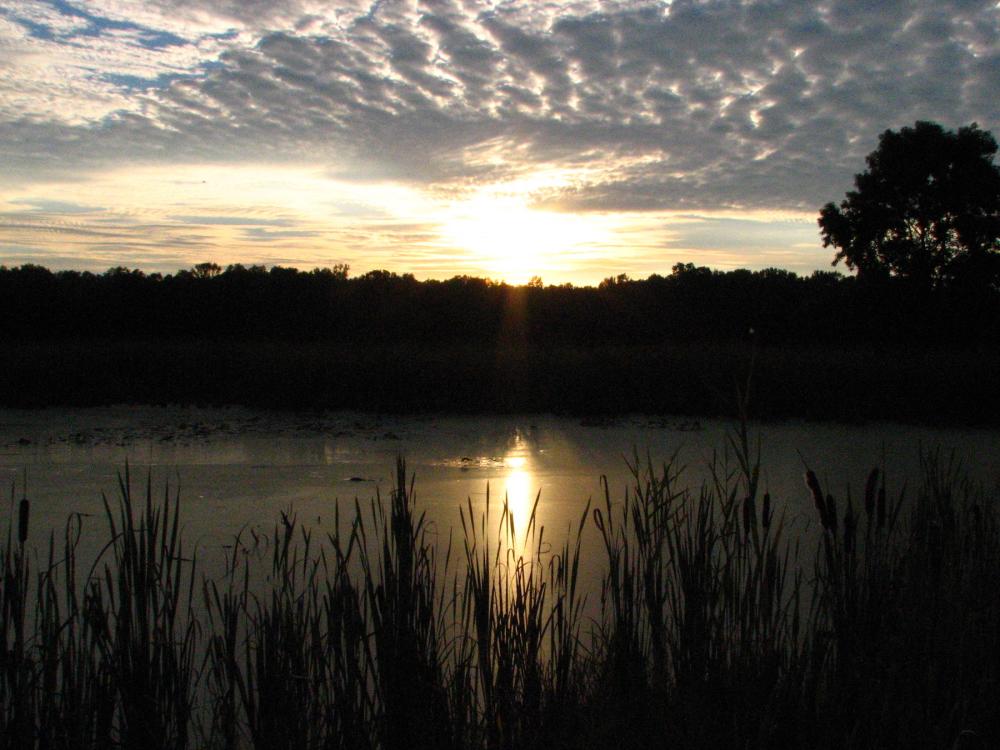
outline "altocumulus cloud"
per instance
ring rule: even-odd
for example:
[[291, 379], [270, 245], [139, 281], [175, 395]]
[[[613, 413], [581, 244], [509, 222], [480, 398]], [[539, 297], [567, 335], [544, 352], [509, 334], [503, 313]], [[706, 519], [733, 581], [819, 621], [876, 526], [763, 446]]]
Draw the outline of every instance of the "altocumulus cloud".
[[538, 206], [576, 212], [749, 211], [814, 212], [819, 205], [842, 194], [881, 131], [928, 118], [952, 127], [973, 121], [994, 132], [1000, 124], [1000, 13], [995, 2], [968, 0], [768, 2], [725, 1], [520, 3], [437, 0], [414, 2], [345, 3], [182, 0], [116, 0], [29, 2], [10, 0], [0, 12], [0, 157], [6, 166], [0, 184], [9, 190], [139, 164], [310, 164], [338, 181], [384, 181], [443, 196], [541, 173], [572, 175], [533, 187], [530, 199]]

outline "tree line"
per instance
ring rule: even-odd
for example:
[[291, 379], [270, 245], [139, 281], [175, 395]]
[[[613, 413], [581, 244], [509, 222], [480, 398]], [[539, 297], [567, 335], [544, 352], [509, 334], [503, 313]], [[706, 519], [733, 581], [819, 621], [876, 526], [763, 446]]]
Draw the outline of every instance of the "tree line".
[[1000, 337], [1000, 168], [993, 162], [998, 146], [992, 135], [974, 124], [949, 132], [936, 123], [918, 122], [912, 127], [885, 131], [842, 203], [823, 206], [817, 219], [824, 246], [836, 248], [834, 266], [842, 260], [854, 276], [818, 271], [804, 278], [781, 269], [718, 271], [688, 263], [676, 264], [668, 275], [654, 274], [641, 281], [614, 275], [596, 287], [546, 286], [536, 277], [523, 287], [467, 276], [428, 282], [378, 269], [352, 279], [345, 264], [306, 272], [284, 267], [203, 264], [166, 276], [118, 267], [99, 275], [69, 271], [54, 273], [35, 265], [0, 269], [0, 334], [7, 338], [214, 339], [387, 343], [580, 346], [657, 344], [674, 341], [731, 341], [752, 338], [776, 345], [842, 344], [995, 343]]
[[382, 270], [351, 277], [345, 265], [302, 271], [294, 268], [232, 265], [224, 269], [207, 262], [185, 271], [165, 275], [118, 267], [102, 273], [48, 270], [40, 266], [0, 267], [0, 336], [8, 340], [91, 339], [293, 341], [355, 344], [570, 345], [641, 345], [710, 340], [719, 342], [756, 340], [766, 345], [789, 346], [872, 344], [972, 344], [997, 341], [1000, 333], [1000, 293], [990, 288], [971, 294], [962, 287], [947, 285], [928, 287], [896, 275], [845, 276], [831, 271], [802, 276], [780, 269], [718, 271], [688, 263], [674, 265], [670, 273], [636, 280], [622, 275], [607, 278], [597, 286], [544, 285], [537, 279], [523, 286], [466, 276], [426, 281]]

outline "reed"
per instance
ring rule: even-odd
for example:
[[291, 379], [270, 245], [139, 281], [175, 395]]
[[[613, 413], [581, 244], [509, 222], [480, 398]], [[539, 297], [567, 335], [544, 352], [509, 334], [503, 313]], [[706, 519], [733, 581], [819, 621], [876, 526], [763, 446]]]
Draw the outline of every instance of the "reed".
[[[635, 485], [620, 507], [613, 506], [605, 483], [605, 509], [595, 511], [595, 521], [604, 542], [609, 572], [604, 581], [604, 619], [599, 639], [604, 685], [598, 696], [608, 696], [607, 714], [612, 715], [609, 740], [625, 737], [635, 747], [669, 739], [686, 747], [778, 745], [793, 713], [780, 714], [788, 702], [774, 704], [775, 696], [795, 694], [801, 679], [800, 599], [803, 581], [795, 569], [794, 549], [785, 542], [783, 516], [775, 516], [772, 498], [765, 494], [757, 512], [759, 465], [744, 434], [712, 465], [712, 483], [695, 491], [680, 485], [680, 470], [672, 460], [657, 467], [649, 458], [642, 464], [636, 456], [630, 465]], [[727, 717], [728, 722], [706, 721], [708, 716]]]
[[[835, 724], [844, 735], [862, 737], [873, 746], [948, 747], [959, 737], [985, 747], [995, 743], [1000, 719], [983, 701], [996, 700], [1000, 644], [1000, 609], [994, 591], [1000, 576], [1000, 554], [996, 500], [970, 484], [954, 458], [932, 452], [921, 454], [922, 476], [905, 503], [903, 492], [889, 501], [879, 470], [873, 468], [865, 488], [862, 514], [849, 496], [839, 516], [833, 495], [825, 496], [821, 552], [816, 559], [816, 612], [811, 635], [817, 652], [814, 668], [824, 676], [817, 692], [829, 708], [816, 726]], [[813, 474], [808, 481], [815, 498], [823, 497]]]
[[474, 730], [470, 736], [474, 746], [493, 748], [549, 747], [557, 745], [580, 712], [584, 678], [581, 630], [584, 601], [578, 590], [582, 530], [589, 514], [589, 504], [585, 507], [574, 539], [568, 539], [553, 553], [548, 553], [544, 529], [537, 525], [538, 494], [523, 529], [518, 529], [506, 497], [501, 506], [496, 533], [490, 531], [490, 501], [488, 492], [485, 511], [476, 519], [471, 500], [461, 513], [466, 567], [461, 598], [461, 644], [456, 676], [476, 700], [471, 712]]
[[[10, 521], [1, 553], [0, 748], [484, 748], [642, 747], [719, 748], [949, 747], [954, 742], [1000, 743], [1000, 599], [1000, 525], [994, 496], [972, 486], [954, 460], [925, 453], [922, 474], [906, 491], [892, 492], [884, 467], [871, 470], [858, 501], [826, 492], [816, 474], [807, 470], [805, 490], [820, 521], [812, 531], [791, 525], [788, 507], [762, 487], [759, 449], [741, 428], [713, 461], [708, 484], [690, 488], [677, 461], [631, 456], [632, 487], [616, 502], [608, 489], [565, 539], [552, 546], [534, 511], [520, 527], [506, 500], [461, 508], [458, 540], [442, 537], [419, 510], [413, 478], [399, 460], [391, 495], [336, 508], [333, 531], [321, 539], [286, 511], [267, 537], [248, 529], [237, 536], [221, 572], [203, 575], [182, 541], [179, 498], [168, 490], [157, 501], [149, 477], [138, 494], [126, 466], [116, 500], [105, 499], [105, 546], [95, 562], [81, 569], [77, 550], [86, 519], [71, 516], [61, 537], [33, 547], [28, 524], [29, 501], [11, 492]], [[580, 572], [584, 530], [595, 527], [605, 566], [595, 620], [588, 619]]]
[[[0, 665], [0, 709], [4, 727], [4, 746], [14, 748], [30, 742], [36, 692], [33, 688], [33, 671], [25, 640], [25, 622], [29, 585], [30, 567], [25, 552], [25, 542], [27, 538], [27, 500], [22, 500], [19, 505], [18, 536], [16, 543], [12, 537], [12, 528], [8, 527], [3, 554], [3, 587], [0, 593], [0, 637], [3, 648]], [[11, 487], [11, 507], [14, 507], [15, 487]]]

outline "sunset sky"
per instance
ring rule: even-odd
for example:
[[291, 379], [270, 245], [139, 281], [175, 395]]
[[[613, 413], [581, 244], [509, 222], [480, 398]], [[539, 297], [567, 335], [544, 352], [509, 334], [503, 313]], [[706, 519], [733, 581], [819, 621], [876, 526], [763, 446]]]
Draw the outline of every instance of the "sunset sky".
[[651, 2], [318, 2], [270, 0], [5, 0], [0, 9], [0, 264], [100, 270], [121, 265], [166, 273], [204, 261], [309, 267], [348, 263], [353, 276], [378, 267], [432, 279], [465, 273], [520, 282], [537, 273], [547, 282], [595, 283], [608, 275], [666, 273], [679, 260], [719, 268], [779, 266], [803, 273], [830, 268], [833, 251], [821, 247], [815, 218], [823, 202], [841, 199], [882, 131], [929, 118], [951, 128], [973, 122], [1000, 135], [1000, 11], [995, 1]]

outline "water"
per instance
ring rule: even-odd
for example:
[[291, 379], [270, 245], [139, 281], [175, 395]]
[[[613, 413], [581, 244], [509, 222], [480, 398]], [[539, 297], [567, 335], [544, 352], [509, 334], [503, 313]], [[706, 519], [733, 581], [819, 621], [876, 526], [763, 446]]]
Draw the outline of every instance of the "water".
[[[185, 545], [196, 547], [204, 570], [219, 565], [225, 548], [242, 529], [270, 532], [282, 511], [291, 508], [301, 521], [321, 533], [332, 530], [335, 508], [352, 515], [355, 497], [362, 501], [391, 490], [396, 456], [405, 455], [409, 472], [415, 474], [418, 507], [426, 511], [430, 528], [443, 540], [451, 530], [460, 530], [459, 509], [470, 501], [475, 514], [485, 512], [489, 487], [491, 518], [498, 519], [500, 500], [506, 495], [517, 525], [523, 529], [539, 491], [537, 521], [556, 544], [578, 525], [589, 498], [604, 503], [601, 475], [607, 476], [612, 501], [620, 501], [631, 481], [626, 459], [636, 451], [659, 462], [675, 455], [692, 487], [708, 479], [713, 454], [721, 462], [733, 424], [723, 421], [633, 416], [602, 422], [547, 416], [392, 418], [360, 414], [288, 415], [233, 408], [117, 407], [75, 410], [0, 411], [0, 480], [20, 498], [25, 478], [32, 509], [30, 540], [43, 544], [52, 530], [59, 534], [71, 512], [84, 515], [83, 551], [107, 541], [100, 492], [116, 495], [119, 472], [129, 463], [134, 488], [143, 490], [150, 471], [155, 495], [180, 490]], [[917, 481], [919, 448], [953, 451], [974, 479], [992, 487], [1000, 485], [1000, 430], [933, 429], [887, 424], [861, 426], [789, 422], [752, 426], [751, 433], [762, 447], [762, 488], [772, 494], [777, 511], [803, 530], [812, 525], [813, 510], [802, 479], [805, 463], [816, 471], [824, 487], [842, 499], [850, 486], [856, 498], [872, 465], [885, 463], [890, 493]], [[599, 573], [599, 552], [591, 531], [585, 539], [584, 570], [593, 577]]]

